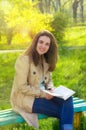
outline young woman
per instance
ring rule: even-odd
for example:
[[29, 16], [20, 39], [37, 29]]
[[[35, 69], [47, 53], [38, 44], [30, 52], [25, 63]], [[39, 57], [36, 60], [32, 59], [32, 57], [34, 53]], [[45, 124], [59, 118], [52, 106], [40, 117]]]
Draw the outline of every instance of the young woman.
[[55, 70], [56, 65], [58, 57], [57, 48], [57, 44], [54, 36], [53, 35], [53, 34], [46, 30], [39, 32], [34, 38], [31, 45], [17, 60], [15, 66], [15, 74], [13, 86], [11, 96], [11, 101], [13, 109], [17, 112], [26, 120], [29, 125], [32, 125], [38, 128], [38, 124], [37, 113], [45, 114], [49, 116], [59, 118], [60, 122], [60, 130], [72, 130], [73, 116], [74, 112], [73, 107], [72, 97], [65, 101], [59, 98], [51, 96], [51, 95], [45, 93], [42, 89], [52, 89], [48, 91], [53, 91], [53, 85], [51, 76], [51, 72]]

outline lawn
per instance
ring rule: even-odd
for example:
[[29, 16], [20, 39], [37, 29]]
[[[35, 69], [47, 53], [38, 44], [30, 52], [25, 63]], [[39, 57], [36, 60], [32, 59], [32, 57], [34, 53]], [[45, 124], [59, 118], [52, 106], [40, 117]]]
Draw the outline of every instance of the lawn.
[[86, 26], [78, 26], [74, 27], [66, 28], [65, 35], [64, 39], [65, 43], [64, 45], [69, 46], [86, 46]]

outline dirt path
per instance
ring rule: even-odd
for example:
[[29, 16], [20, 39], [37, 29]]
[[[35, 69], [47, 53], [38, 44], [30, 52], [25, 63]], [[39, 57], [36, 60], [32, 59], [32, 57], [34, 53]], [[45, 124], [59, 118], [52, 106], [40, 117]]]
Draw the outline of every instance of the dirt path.
[[10, 53], [21, 52], [24, 50], [0, 50], [0, 53], [8, 53], [9, 52]]

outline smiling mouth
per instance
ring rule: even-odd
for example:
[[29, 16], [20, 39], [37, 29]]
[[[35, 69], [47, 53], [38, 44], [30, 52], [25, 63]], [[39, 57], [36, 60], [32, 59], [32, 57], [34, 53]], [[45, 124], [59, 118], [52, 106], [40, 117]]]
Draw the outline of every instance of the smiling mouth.
[[46, 50], [40, 49], [38, 49], [42, 52], [44, 52]]

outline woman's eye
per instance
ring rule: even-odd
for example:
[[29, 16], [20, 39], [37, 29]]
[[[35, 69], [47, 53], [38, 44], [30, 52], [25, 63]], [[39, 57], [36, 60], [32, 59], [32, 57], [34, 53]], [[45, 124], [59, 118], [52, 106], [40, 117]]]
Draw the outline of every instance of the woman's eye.
[[49, 46], [49, 43], [46, 43], [47, 46]]
[[40, 41], [38, 42], [42, 44], [43, 42], [44, 41]]
[[46, 46], [50, 46], [50, 44], [48, 43], [46, 43]]

